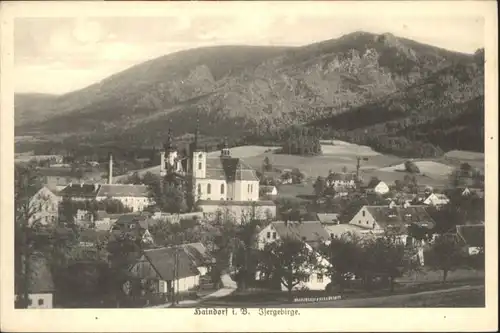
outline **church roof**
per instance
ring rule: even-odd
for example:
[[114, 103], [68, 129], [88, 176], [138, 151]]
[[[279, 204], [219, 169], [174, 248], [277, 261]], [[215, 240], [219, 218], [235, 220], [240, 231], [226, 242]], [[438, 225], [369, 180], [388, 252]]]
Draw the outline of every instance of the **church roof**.
[[229, 157], [223, 158], [218, 157], [216, 158], [207, 158], [206, 163], [206, 178], [230, 181], [240, 180], [253, 181], [257, 181], [259, 180], [255, 171], [255, 170], [239, 158], [233, 158]]

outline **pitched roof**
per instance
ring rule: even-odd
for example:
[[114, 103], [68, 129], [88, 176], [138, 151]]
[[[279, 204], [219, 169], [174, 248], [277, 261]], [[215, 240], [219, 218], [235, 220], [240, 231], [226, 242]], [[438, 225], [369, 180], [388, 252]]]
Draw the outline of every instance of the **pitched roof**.
[[366, 231], [362, 228], [358, 226], [349, 224], [336, 224], [334, 225], [328, 225], [324, 226], [325, 231], [331, 236], [332, 235], [335, 237], [340, 237], [345, 234], [349, 233], [360, 234]]
[[180, 245], [179, 247], [181, 247], [189, 257], [196, 266], [202, 266], [208, 263], [211, 263], [212, 257], [209, 253], [206, 248], [202, 243], [198, 242], [199, 243], [192, 243]]
[[69, 185], [60, 191], [60, 195], [62, 196], [77, 197], [82, 197], [91, 198], [95, 197], [98, 192], [101, 185], [97, 184], [85, 184], [81, 183], [83, 184], [73, 184]]
[[305, 221], [301, 222], [291, 221], [286, 222], [284, 221], [276, 221], [271, 223], [274, 228], [280, 237], [281, 238], [290, 238], [298, 240], [302, 240], [311, 245], [320, 243], [329, 239], [329, 236], [319, 221]]
[[149, 191], [148, 186], [144, 185], [122, 184], [106, 184], [101, 186], [97, 194], [98, 196], [109, 197], [149, 197]]
[[477, 225], [460, 225], [456, 226], [457, 235], [461, 238], [466, 245], [474, 247], [484, 247], [485, 243], [485, 230], [484, 225], [479, 224]]
[[114, 226], [118, 227], [127, 225], [135, 223], [139, 224], [141, 228], [146, 229], [147, 229], [153, 225], [158, 224], [159, 220], [151, 218], [150, 215], [133, 213], [134, 214], [126, 214], [122, 215], [118, 218], [114, 224]]
[[412, 206], [404, 207], [398, 206], [391, 208], [388, 206], [363, 206], [373, 217], [379, 226], [384, 229], [388, 227], [404, 227], [408, 224], [414, 224], [431, 229], [435, 226], [435, 222], [427, 211], [426, 206]]
[[[52, 293], [55, 289], [52, 275], [48, 261], [45, 257], [40, 254], [34, 254], [30, 260], [30, 269], [32, 274], [28, 288], [29, 293]], [[19, 284], [20, 281], [15, 280], [15, 287], [16, 293], [21, 293], [21, 287]]]
[[[200, 274], [198, 270], [187, 253], [181, 249], [173, 247], [166, 247], [164, 248], [152, 249], [144, 251], [144, 255], [154, 268], [163, 280], [174, 280], [175, 276], [182, 278], [193, 276]], [[176, 263], [176, 251], [178, 255], [177, 266]], [[179, 273], [175, 274], [176, 265]]]
[[255, 181], [259, 181], [255, 170], [245, 163], [242, 159], [229, 157], [223, 158], [220, 157], [216, 158], [207, 158], [206, 163], [206, 178], [223, 180], [230, 181], [240, 180]]
[[339, 214], [335, 213], [316, 213], [317, 217], [320, 222], [323, 223], [327, 224], [328, 223], [332, 223], [338, 220]]

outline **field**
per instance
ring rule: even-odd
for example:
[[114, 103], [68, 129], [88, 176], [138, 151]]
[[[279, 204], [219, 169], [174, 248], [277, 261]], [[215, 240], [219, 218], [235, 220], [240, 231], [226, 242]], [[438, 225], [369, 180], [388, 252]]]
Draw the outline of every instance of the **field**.
[[[252, 146], [248, 148], [248, 155], [245, 154], [245, 147], [232, 148], [238, 151], [238, 157], [242, 158], [255, 169], [260, 170], [264, 159], [267, 155], [274, 168], [282, 170], [286, 169], [299, 168], [306, 176], [306, 184], [296, 185], [284, 185], [279, 188], [280, 196], [301, 196], [313, 193], [312, 183], [319, 176], [327, 176], [329, 171], [340, 172], [345, 168], [349, 171], [356, 171], [357, 156], [368, 160], [361, 160], [360, 167], [360, 177], [367, 182], [374, 176], [389, 184], [393, 184], [395, 180], [402, 180], [406, 174], [404, 170], [405, 159], [391, 155], [381, 154], [366, 146], [361, 146], [341, 141], [335, 140], [333, 141], [322, 141], [322, 155], [310, 157], [292, 155], [276, 154], [271, 151], [266, 151], [266, 147], [260, 147]], [[442, 158], [416, 161], [422, 173], [415, 176], [419, 184], [424, 184], [436, 187], [442, 187], [446, 185], [450, 173], [456, 165]], [[254, 154], [259, 150], [264, 152], [261, 154]]]
[[[256, 170], [261, 170], [264, 159], [268, 157], [274, 168], [280, 170], [297, 168], [306, 175], [306, 183], [299, 185], [284, 185], [279, 188], [280, 196], [299, 196], [310, 195], [314, 192], [312, 185], [318, 176], [327, 176], [330, 170], [340, 172], [344, 169], [353, 173], [356, 169], [357, 157], [361, 157], [360, 170], [360, 177], [367, 182], [372, 177], [376, 177], [390, 185], [396, 180], [402, 180], [406, 174], [404, 170], [404, 163], [406, 159], [376, 152], [369, 147], [336, 140], [323, 140], [322, 145], [323, 155], [310, 157], [275, 153], [278, 147], [258, 146], [243, 146], [231, 148], [231, 155], [242, 159]], [[440, 158], [415, 160], [422, 174], [414, 175], [418, 183], [438, 187], [443, 187], [447, 184], [449, 173], [461, 163], [466, 162], [477, 168], [484, 169], [484, 160], [480, 159], [485, 155], [477, 153], [453, 151]], [[159, 166], [138, 171], [142, 174], [149, 170], [154, 173], [159, 173]], [[208, 157], [212, 158], [220, 156], [219, 151], [208, 152]], [[457, 159], [461, 156], [465, 159]]]
[[[454, 168], [448, 165], [441, 163], [433, 161], [415, 161], [414, 163], [419, 169], [422, 174], [433, 176], [447, 176], [452, 172]], [[397, 165], [386, 167], [379, 169], [381, 171], [385, 171], [392, 172], [390, 171], [400, 172], [404, 172], [405, 168], [404, 163], [402, 163]]]

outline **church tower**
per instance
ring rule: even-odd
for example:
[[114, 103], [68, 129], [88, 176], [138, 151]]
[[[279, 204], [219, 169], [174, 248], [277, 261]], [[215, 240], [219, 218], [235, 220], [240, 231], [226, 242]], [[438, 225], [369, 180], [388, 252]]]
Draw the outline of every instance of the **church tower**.
[[163, 177], [165, 175], [170, 171], [177, 172], [179, 171], [179, 167], [178, 154], [176, 148], [173, 143], [172, 132], [169, 127], [167, 140], [164, 145], [164, 150], [161, 154], [161, 160], [160, 173]]
[[225, 137], [224, 140], [223, 146], [221, 152], [221, 158], [230, 158], [231, 156], [230, 150], [228, 146], [227, 137]]
[[191, 147], [191, 155], [192, 157], [191, 170], [193, 178], [206, 178], [206, 163], [207, 153], [200, 148], [198, 140], [199, 136], [199, 118], [197, 115], [196, 124], [195, 137]]

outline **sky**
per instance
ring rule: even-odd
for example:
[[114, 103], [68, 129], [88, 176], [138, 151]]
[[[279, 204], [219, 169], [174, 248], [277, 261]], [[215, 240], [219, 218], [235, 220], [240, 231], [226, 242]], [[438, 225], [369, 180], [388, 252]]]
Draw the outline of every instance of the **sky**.
[[289, 14], [285, 11], [269, 13], [258, 11], [237, 15], [217, 15], [142, 17], [65, 17], [16, 18], [14, 25], [14, 52], [15, 92], [28, 92], [61, 94], [83, 88], [131, 66], [167, 54], [186, 49], [215, 45], [283, 45], [298, 46], [338, 37], [356, 31], [363, 31], [375, 33], [389, 33], [459, 52], [472, 53], [483, 45], [484, 20], [477, 17], [400, 17], [388, 19], [360, 18], [330, 15], [302, 15], [298, 13]]

